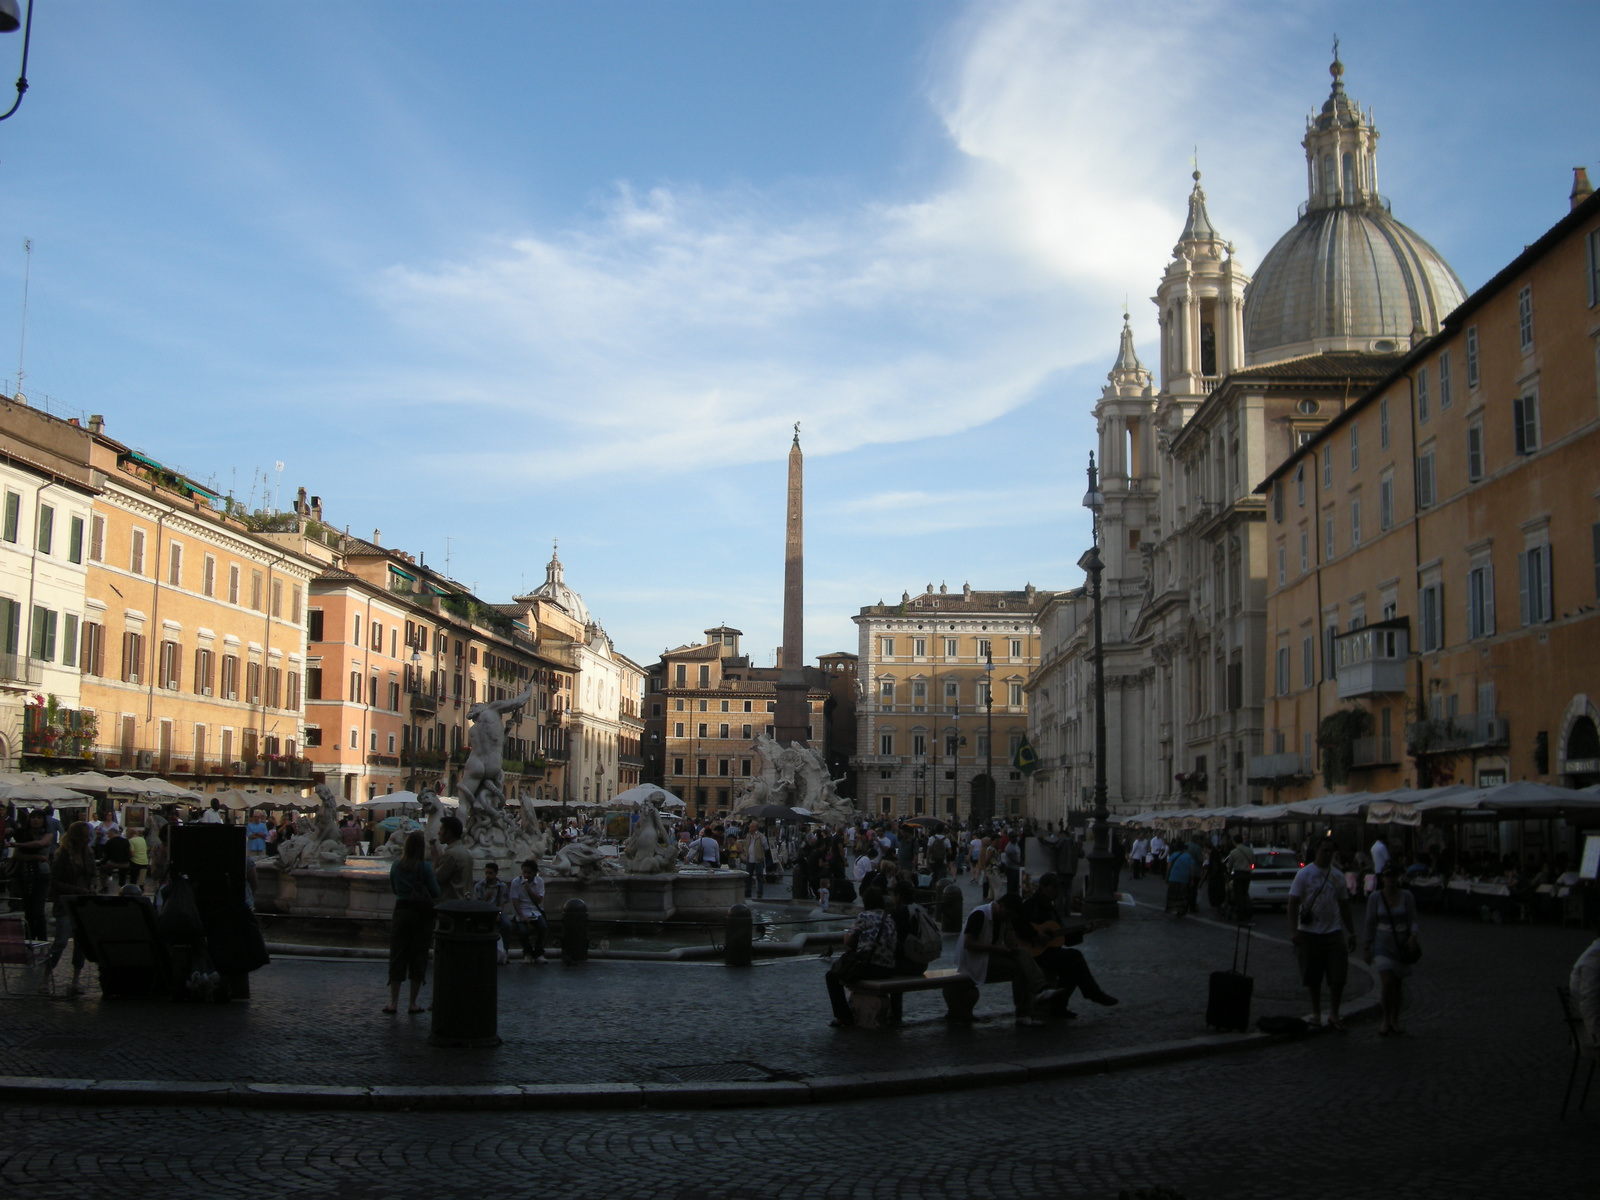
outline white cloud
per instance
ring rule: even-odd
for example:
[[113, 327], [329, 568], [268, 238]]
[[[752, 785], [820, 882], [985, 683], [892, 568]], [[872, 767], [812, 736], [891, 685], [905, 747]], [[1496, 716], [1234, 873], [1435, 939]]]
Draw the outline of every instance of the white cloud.
[[[1200, 124], [1231, 161], [1258, 153], [1240, 111], [1244, 86], [1197, 67], [1199, 45], [1227, 44], [1231, 58], [1248, 51], [1252, 30], [1218, 4], [1099, 6], [1018, 2], [978, 6], [942, 46], [930, 97], [947, 128], [956, 159], [943, 187], [917, 201], [832, 207], [810, 194], [660, 187], [641, 193], [623, 183], [598, 214], [561, 230], [531, 231], [487, 244], [464, 262], [396, 265], [373, 284], [377, 298], [411, 335], [463, 359], [464, 369], [403, 385], [559, 432], [545, 450], [472, 448], [441, 464], [471, 472], [561, 478], [672, 461], [686, 466], [776, 454], [789, 421], [801, 418], [811, 453], [960, 432], [1021, 405], [1058, 372], [1112, 355], [1120, 303], [1150, 293], [1182, 221], [1189, 144]], [[1271, 145], [1280, 158], [1292, 153], [1292, 128]]]

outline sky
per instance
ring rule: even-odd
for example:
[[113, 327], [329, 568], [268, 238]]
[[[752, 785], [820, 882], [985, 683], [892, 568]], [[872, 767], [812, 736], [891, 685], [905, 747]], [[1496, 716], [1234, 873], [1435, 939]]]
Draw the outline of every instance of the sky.
[[[739, 627], [757, 664], [771, 663], [781, 627], [785, 461], [795, 420], [806, 456], [806, 654], [857, 649], [857, 609], [927, 587], [1077, 587], [1090, 528], [1081, 503], [1095, 401], [1114, 356], [1125, 303], [1145, 362], [1154, 360], [1154, 287], [1178, 237], [1196, 154], [1212, 218], [1249, 270], [1291, 225], [1304, 194], [1303, 120], [1324, 101], [1335, 32], [1351, 96], [1375, 110], [1380, 189], [1474, 290], [1563, 214], [1575, 164], [1600, 177], [1590, 82], [1600, 11], [1593, 3], [1090, 3], [1038, 0], [592, 0], [586, 3], [168, 2], [140, 5], [41, 0], [22, 107], [0, 126], [0, 385], [64, 415], [104, 414], [108, 434], [247, 502], [288, 505], [299, 485], [322, 497], [327, 521], [414, 553], [494, 601], [538, 585], [557, 537], [567, 577], [624, 653], [643, 663], [721, 623]], [[0, 36], [0, 79], [10, 79], [21, 37]]]

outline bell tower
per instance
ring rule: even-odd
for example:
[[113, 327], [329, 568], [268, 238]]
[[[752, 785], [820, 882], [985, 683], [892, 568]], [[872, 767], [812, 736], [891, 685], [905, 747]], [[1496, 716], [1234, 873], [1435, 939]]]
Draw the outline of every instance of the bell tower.
[[1306, 154], [1308, 177], [1308, 211], [1334, 207], [1356, 207], [1383, 204], [1377, 188], [1376, 145], [1380, 135], [1372, 123], [1370, 111], [1364, 115], [1360, 107], [1346, 94], [1342, 80], [1345, 68], [1338, 56], [1338, 38], [1333, 45], [1334, 59], [1329, 68], [1333, 80], [1330, 93], [1319, 114], [1307, 118], [1306, 134], [1302, 144]]

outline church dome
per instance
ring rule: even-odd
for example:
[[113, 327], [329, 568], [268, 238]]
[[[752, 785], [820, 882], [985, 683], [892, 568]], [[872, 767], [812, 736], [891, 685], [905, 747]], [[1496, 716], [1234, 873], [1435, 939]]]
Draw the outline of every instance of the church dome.
[[1295, 226], [1268, 252], [1246, 290], [1243, 323], [1247, 363], [1255, 365], [1332, 350], [1391, 352], [1409, 346], [1413, 330], [1429, 336], [1440, 329], [1444, 317], [1465, 299], [1466, 289], [1444, 258], [1418, 234], [1392, 217], [1388, 200], [1377, 192], [1375, 149], [1378, 136], [1369, 116], [1343, 92], [1343, 65], [1336, 58], [1332, 66], [1333, 89], [1320, 114], [1308, 122], [1305, 141], [1310, 195]]
[[549, 600], [561, 608], [581, 624], [586, 625], [591, 623], [590, 613], [580, 595], [564, 583], [563, 568], [557, 553], [553, 550], [552, 559], [547, 564], [547, 580], [535, 590], [531, 595]]

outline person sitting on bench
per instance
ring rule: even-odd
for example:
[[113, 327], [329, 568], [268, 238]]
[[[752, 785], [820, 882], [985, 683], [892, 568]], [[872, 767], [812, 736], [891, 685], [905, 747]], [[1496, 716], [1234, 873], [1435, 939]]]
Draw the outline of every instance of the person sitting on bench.
[[1064, 945], [1065, 935], [1058, 918], [1059, 909], [1060, 877], [1052, 872], [1041, 877], [1034, 893], [1023, 905], [1024, 931], [1021, 937], [1043, 974], [1059, 991], [1053, 1009], [1055, 1015], [1069, 1015], [1067, 1005], [1074, 991], [1080, 990], [1087, 1000], [1105, 1006], [1117, 1005], [1117, 999], [1102, 990], [1095, 981], [1081, 951]]
[[1035, 1026], [1044, 1024], [1032, 1016], [1035, 1004], [1053, 999], [1057, 993], [1055, 989], [1048, 988], [1042, 971], [1022, 941], [1017, 926], [1022, 917], [1021, 901], [1014, 895], [1007, 893], [972, 910], [957, 946], [956, 968], [979, 987], [988, 982], [1011, 982], [1016, 1025]]
[[886, 909], [883, 890], [869, 886], [862, 893], [863, 909], [845, 935], [845, 952], [828, 970], [825, 981], [834, 1016], [830, 1024], [834, 1026], [853, 1026], [854, 1019], [845, 994], [846, 985], [860, 980], [891, 978], [898, 974], [895, 966], [899, 942], [896, 925]]

